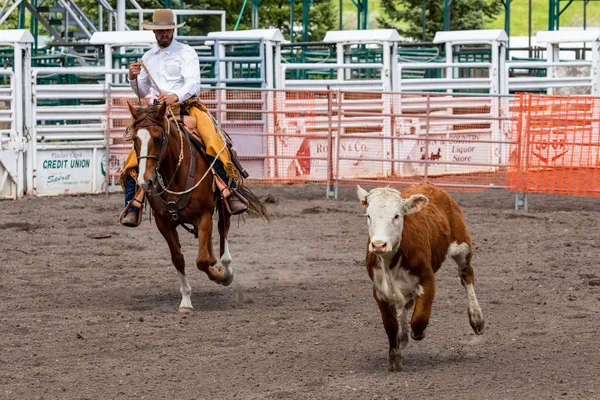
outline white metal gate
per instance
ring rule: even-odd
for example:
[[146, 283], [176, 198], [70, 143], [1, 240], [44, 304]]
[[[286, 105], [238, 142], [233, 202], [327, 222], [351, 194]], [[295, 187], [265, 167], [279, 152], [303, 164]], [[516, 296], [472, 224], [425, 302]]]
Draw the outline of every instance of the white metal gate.
[[11, 145], [16, 138], [17, 134], [15, 128], [15, 108], [16, 104], [15, 99], [15, 77], [13, 71], [8, 69], [0, 69], [0, 77], [4, 82], [8, 81], [9, 85], [0, 85], [0, 198], [17, 198], [17, 180], [18, 152], [11, 150]]
[[25, 179], [23, 154], [25, 150], [24, 105], [24, 77], [29, 76], [30, 64], [30, 45], [33, 41], [32, 35], [26, 30], [6, 30], [1, 34], [0, 46], [13, 48], [13, 54], [8, 63], [9, 68], [0, 68], [0, 198], [9, 199], [15, 199], [23, 195]]
[[[107, 147], [106, 134], [106, 100], [110, 87], [109, 83], [89, 84], [37, 84], [39, 78], [45, 76], [70, 74], [80, 76], [100, 76], [112, 74], [123, 74], [128, 71], [93, 67], [79, 67], [75, 68], [32, 68], [32, 92], [28, 122], [31, 132], [31, 153], [28, 159], [28, 167], [33, 172], [27, 174], [29, 194], [40, 195], [50, 195], [84, 193], [98, 193], [106, 190], [105, 168]], [[71, 101], [74, 105], [64, 105]]]

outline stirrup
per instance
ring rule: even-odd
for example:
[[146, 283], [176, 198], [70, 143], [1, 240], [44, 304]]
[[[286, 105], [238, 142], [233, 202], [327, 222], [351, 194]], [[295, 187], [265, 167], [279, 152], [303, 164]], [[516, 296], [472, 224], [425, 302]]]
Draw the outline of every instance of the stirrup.
[[[137, 216], [137, 221], [135, 227], [139, 226], [141, 224], [144, 204], [138, 200], [134, 197], [133, 199], [129, 201], [121, 213], [119, 217], [119, 222], [122, 226], [123, 224], [123, 219], [128, 213], [129, 208], [132, 206], [138, 207]], [[138, 204], [134, 204], [135, 201]]]
[[[249, 202], [235, 189], [231, 188], [226, 188], [221, 191], [221, 196], [226, 209], [230, 215], [238, 215], [243, 213], [247, 210], [249, 206]], [[234, 212], [231, 208], [228, 199], [233, 196], [238, 199], [245, 207], [241, 209]], [[228, 190], [230, 194], [226, 198], [223, 194], [224, 190]]]

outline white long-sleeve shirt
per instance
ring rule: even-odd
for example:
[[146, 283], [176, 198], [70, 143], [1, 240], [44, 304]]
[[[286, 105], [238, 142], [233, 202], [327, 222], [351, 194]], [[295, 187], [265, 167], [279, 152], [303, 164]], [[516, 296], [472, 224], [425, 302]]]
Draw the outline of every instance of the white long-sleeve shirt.
[[[198, 57], [193, 48], [188, 45], [180, 43], [173, 39], [172, 43], [166, 48], [154, 47], [143, 55], [142, 60], [152, 78], [164, 94], [172, 93], [178, 95], [178, 101], [181, 102], [199, 94], [200, 88], [200, 74]], [[136, 80], [131, 80], [130, 85], [133, 91], [143, 98], [150, 94], [152, 99], [158, 97], [159, 93], [157, 89], [149, 78], [143, 67], [142, 68]]]

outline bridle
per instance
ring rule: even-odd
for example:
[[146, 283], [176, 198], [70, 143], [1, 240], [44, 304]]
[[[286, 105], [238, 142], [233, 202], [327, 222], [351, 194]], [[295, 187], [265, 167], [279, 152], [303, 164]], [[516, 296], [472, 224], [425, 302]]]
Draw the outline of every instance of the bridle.
[[[162, 127], [161, 138], [161, 145], [160, 154], [156, 155], [139, 156], [137, 148], [136, 149], [136, 156], [138, 160], [145, 159], [156, 159], [158, 166], [163, 159], [165, 154], [168, 147], [168, 141], [170, 130], [170, 124], [166, 116], [164, 117], [167, 122], [167, 129], [165, 130], [161, 123], [153, 118], [146, 115], [143, 115], [135, 121], [133, 125], [136, 129], [157, 126], [157, 125]], [[142, 121], [145, 120], [149, 120], [154, 123], [148, 124], [138, 125], [138, 121]]]
[[[181, 141], [180, 146], [180, 155], [175, 169], [168, 184], [166, 186], [159, 170], [161, 161], [163, 160], [169, 145], [169, 139], [171, 128], [171, 122], [165, 114], [164, 119], [166, 122], [167, 128], [166, 130], [162, 122], [144, 112], [132, 123], [132, 127], [136, 129], [156, 126], [160, 126], [162, 128], [161, 137], [161, 147], [159, 151], [153, 155], [140, 156], [136, 146], [134, 146], [136, 152], [136, 156], [139, 164], [139, 160], [144, 159], [152, 159], [156, 161], [155, 171], [158, 182], [163, 189], [161, 192], [155, 194], [159, 195], [166, 191], [171, 186], [183, 159], [183, 139], [181, 134], [180, 137]], [[148, 121], [151, 123], [142, 124], [138, 124], [143, 121]]]

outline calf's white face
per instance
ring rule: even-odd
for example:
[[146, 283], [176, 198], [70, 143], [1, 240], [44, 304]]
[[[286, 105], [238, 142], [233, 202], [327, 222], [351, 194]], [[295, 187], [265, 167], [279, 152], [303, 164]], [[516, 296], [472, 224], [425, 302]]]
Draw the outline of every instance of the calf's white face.
[[407, 199], [403, 199], [397, 190], [389, 188], [377, 188], [369, 192], [357, 185], [357, 193], [360, 201], [366, 209], [366, 213], [370, 238], [369, 251], [373, 252], [379, 255], [384, 255], [389, 253], [394, 254], [398, 250], [401, 240], [404, 222], [404, 216], [419, 211], [427, 204], [428, 200], [424, 195], [416, 194]]

